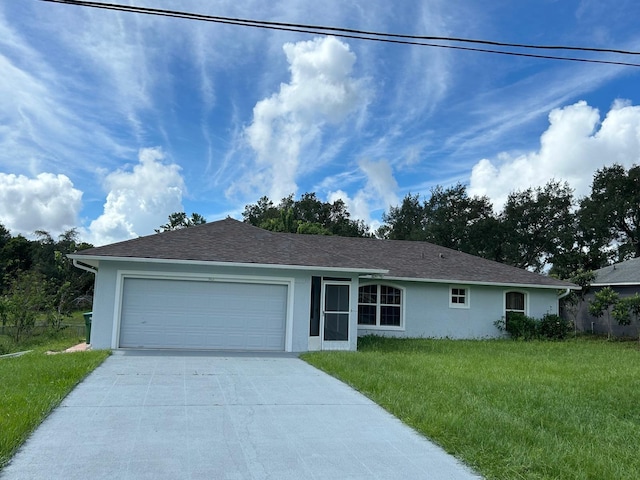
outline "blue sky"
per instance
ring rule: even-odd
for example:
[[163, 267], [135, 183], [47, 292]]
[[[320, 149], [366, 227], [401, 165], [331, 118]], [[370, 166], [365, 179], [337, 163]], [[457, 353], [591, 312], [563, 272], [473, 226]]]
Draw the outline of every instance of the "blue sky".
[[[152, 233], [174, 211], [198, 212], [211, 221], [230, 216], [240, 219], [244, 206], [266, 195], [275, 200], [292, 193], [316, 192], [321, 200], [345, 199], [352, 215], [376, 227], [383, 212], [410, 192], [427, 196], [432, 186], [465, 183], [472, 194], [489, 195], [498, 210], [510, 191], [543, 184], [552, 178], [569, 181], [578, 196], [587, 195], [594, 170], [618, 161], [627, 167], [640, 163], [640, 68], [540, 60], [284, 32], [109, 11], [30, 0], [0, 3], [0, 221], [15, 234], [29, 235], [39, 228], [55, 234], [76, 226], [83, 239], [97, 245]], [[231, 17], [344, 27], [385, 32], [472, 38], [518, 43], [574, 45], [640, 51], [640, 4], [635, 0], [583, 0], [489, 1], [453, 0], [374, 0], [276, 1], [137, 0], [123, 3]], [[597, 57], [640, 63], [640, 55], [622, 57], [605, 54]]]

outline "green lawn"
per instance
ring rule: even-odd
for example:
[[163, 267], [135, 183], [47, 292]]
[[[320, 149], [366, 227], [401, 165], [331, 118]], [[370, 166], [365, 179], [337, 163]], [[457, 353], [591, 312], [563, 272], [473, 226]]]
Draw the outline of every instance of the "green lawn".
[[582, 339], [563, 342], [463, 341], [367, 337], [359, 340], [359, 352], [322, 352], [303, 354], [303, 359], [353, 386], [409, 425], [416, 429], [489, 479], [639, 479], [640, 475], [640, 353], [637, 344]]
[[59, 351], [75, 344], [67, 339], [50, 342], [35, 348], [33, 352], [14, 358], [0, 358], [0, 468], [6, 464], [16, 450], [39, 424], [86, 375], [94, 369], [109, 355], [109, 351], [95, 351], [53, 355], [45, 355], [45, 351], [50, 350]]

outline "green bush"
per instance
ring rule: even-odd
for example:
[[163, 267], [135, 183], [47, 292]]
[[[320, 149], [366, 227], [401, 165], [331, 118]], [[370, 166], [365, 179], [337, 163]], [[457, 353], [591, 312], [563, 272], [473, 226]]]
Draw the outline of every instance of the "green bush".
[[545, 314], [538, 322], [538, 328], [539, 336], [543, 338], [561, 340], [568, 336], [572, 330], [572, 326], [571, 322], [555, 314]]
[[507, 332], [513, 338], [528, 340], [530, 340], [538, 337], [538, 322], [533, 318], [517, 312], [509, 312], [505, 324], [505, 328]]
[[511, 338], [526, 340], [541, 339], [561, 340], [567, 337], [572, 330], [572, 325], [570, 321], [566, 320], [555, 314], [545, 314], [542, 319], [538, 319], [530, 317], [518, 312], [509, 312], [508, 316], [493, 323], [499, 330], [507, 332]]

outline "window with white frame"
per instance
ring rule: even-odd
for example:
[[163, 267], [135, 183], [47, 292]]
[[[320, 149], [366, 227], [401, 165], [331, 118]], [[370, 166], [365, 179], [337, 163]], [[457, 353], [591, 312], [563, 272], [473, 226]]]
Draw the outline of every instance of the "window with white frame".
[[398, 288], [386, 285], [374, 284], [369, 285], [364, 285], [359, 287], [358, 303], [358, 324], [364, 326], [391, 327], [400, 327], [402, 323], [401, 309], [402, 303], [402, 290]]
[[525, 293], [521, 292], [514, 291], [510, 291], [505, 293], [505, 318], [508, 322], [509, 317], [511, 313], [517, 313], [526, 314], [526, 297]]
[[450, 286], [450, 300], [449, 304], [450, 308], [469, 308], [470, 294], [468, 287], [454, 286]]

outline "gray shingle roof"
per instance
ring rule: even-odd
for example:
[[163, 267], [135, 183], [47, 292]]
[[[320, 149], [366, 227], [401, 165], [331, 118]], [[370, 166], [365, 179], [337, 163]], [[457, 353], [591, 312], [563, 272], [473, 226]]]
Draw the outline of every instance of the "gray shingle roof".
[[303, 235], [271, 232], [229, 218], [223, 220], [185, 229], [162, 233], [81, 251], [72, 256], [82, 261], [82, 257], [110, 257], [208, 262], [223, 262], [249, 264], [301, 266], [343, 269], [352, 269], [356, 271], [388, 271], [384, 277], [439, 281], [529, 285], [564, 288], [574, 286], [569, 283], [425, 242], [402, 241], [330, 236]]
[[594, 272], [596, 276], [594, 284], [603, 285], [626, 284], [640, 284], [640, 258], [635, 258], [630, 260], [605, 267]]

